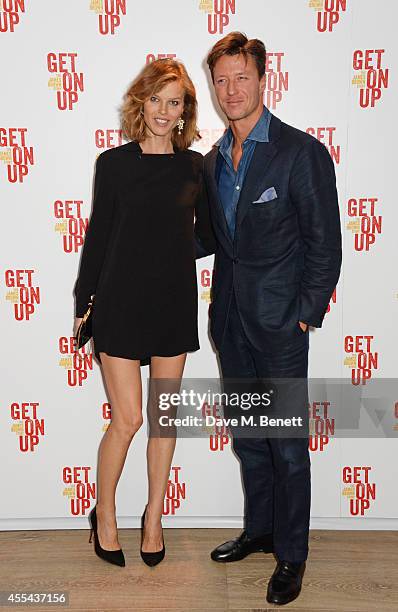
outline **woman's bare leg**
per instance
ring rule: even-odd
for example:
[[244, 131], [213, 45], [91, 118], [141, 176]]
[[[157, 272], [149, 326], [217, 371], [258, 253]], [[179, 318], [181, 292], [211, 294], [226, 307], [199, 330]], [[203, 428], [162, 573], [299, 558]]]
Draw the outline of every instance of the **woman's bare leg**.
[[[161, 518], [163, 511], [163, 503], [170, 472], [171, 464], [176, 442], [175, 437], [150, 437], [147, 447], [148, 493], [148, 502], [145, 520], [145, 527], [142, 548], [143, 552], [155, 552], [161, 550], [163, 545], [161, 523]], [[151, 378], [158, 379], [163, 378], [181, 380], [186, 360], [186, 353], [173, 357], [151, 357]], [[179, 391], [179, 384], [174, 391]]]
[[142, 423], [142, 390], [140, 366], [140, 361], [110, 356], [102, 351], [100, 354], [103, 372], [111, 404], [112, 414], [111, 422], [100, 443], [97, 471], [97, 503], [98, 535], [101, 546], [108, 550], [115, 550], [120, 548], [117, 532], [115, 500], [116, 489], [125, 461], [128, 449], [132, 440]]

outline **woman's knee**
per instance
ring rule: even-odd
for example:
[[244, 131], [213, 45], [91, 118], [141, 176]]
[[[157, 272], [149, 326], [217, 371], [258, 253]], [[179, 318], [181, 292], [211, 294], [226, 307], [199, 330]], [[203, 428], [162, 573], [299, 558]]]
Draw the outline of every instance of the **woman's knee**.
[[142, 415], [136, 415], [127, 421], [125, 420], [118, 420], [115, 422], [112, 421], [111, 425], [113, 429], [117, 434], [121, 438], [127, 440], [131, 440], [141, 427], [143, 423], [143, 419]]

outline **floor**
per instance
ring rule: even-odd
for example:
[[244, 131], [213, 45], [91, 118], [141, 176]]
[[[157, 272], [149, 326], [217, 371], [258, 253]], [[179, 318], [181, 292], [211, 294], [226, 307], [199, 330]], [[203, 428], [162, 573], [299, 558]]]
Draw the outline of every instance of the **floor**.
[[340, 611], [349, 612], [398, 612], [398, 533], [383, 531], [311, 531], [309, 556], [301, 594], [295, 601], [285, 606], [274, 606], [266, 603], [265, 596], [268, 581], [275, 567], [274, 555], [256, 553], [239, 562], [226, 564], [216, 563], [209, 558], [209, 551], [220, 543], [239, 535], [239, 531], [228, 529], [165, 529], [166, 557], [158, 566], [151, 568], [142, 563], [139, 553], [140, 534], [138, 529], [119, 529], [119, 539], [126, 558], [126, 568], [112, 566], [95, 556], [93, 545], [88, 543], [89, 530], [39, 531], [10, 531], [0, 533], [0, 590], [15, 590], [21, 592], [69, 592], [69, 605], [0, 606], [2, 610], [27, 609], [49, 611], [64, 609], [86, 612], [90, 610], [107, 611], [133, 610], [137, 612], [151, 612], [155, 610], [204, 612], [232, 610], [236, 612], [248, 612], [283, 609], [324, 612]]

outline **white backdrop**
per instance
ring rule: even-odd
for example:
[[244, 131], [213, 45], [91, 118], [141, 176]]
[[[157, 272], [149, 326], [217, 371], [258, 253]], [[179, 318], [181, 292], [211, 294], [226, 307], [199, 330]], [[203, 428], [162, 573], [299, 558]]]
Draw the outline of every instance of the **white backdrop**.
[[[394, 87], [397, 61], [396, 4], [387, 0], [185, 0], [112, 1], [0, 0], [0, 39], [2, 63], [2, 86], [0, 128], [0, 174], [2, 201], [1, 251], [1, 336], [2, 340], [1, 431], [3, 499], [0, 510], [0, 529], [87, 526], [87, 514], [95, 499], [97, 448], [110, 417], [100, 367], [94, 360], [85, 370], [76, 369], [71, 340], [74, 308], [72, 293], [91, 204], [92, 177], [96, 156], [104, 149], [121, 144], [117, 112], [125, 90], [145, 62], [166, 54], [183, 60], [197, 88], [203, 139], [194, 147], [205, 154], [222, 133], [225, 125], [215, 106], [205, 60], [208, 50], [222, 35], [236, 29], [263, 40], [268, 50], [266, 102], [272, 112], [284, 121], [313, 134], [328, 145], [336, 164], [344, 246], [343, 270], [322, 329], [310, 332], [310, 377], [352, 378], [353, 382], [396, 375], [398, 285], [396, 278], [396, 227], [398, 219], [394, 188], [397, 96]], [[312, 527], [355, 528], [397, 528], [398, 522], [396, 439], [341, 440], [332, 436], [312, 438]], [[164, 507], [164, 526], [241, 526], [243, 501], [238, 462], [232, 453], [228, 436], [214, 433], [207, 439], [178, 441]], [[132, 443], [117, 494], [119, 526], [136, 526], [146, 501], [146, 429], [142, 428]], [[215, 377], [219, 374], [207, 331], [209, 284], [213, 260], [210, 256], [197, 262], [201, 350], [188, 356], [185, 377]], [[398, 404], [390, 406], [398, 427]], [[149, 371], [142, 367], [144, 386]], [[125, 283], [134, 283], [127, 271]]]

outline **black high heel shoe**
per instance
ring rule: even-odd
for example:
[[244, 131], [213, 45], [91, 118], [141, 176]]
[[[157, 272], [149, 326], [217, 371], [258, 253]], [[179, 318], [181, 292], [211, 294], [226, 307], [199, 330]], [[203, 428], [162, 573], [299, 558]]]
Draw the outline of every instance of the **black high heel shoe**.
[[95, 553], [102, 559], [112, 564], [117, 565], [123, 567], [125, 566], [125, 560], [124, 555], [122, 549], [114, 550], [106, 550], [101, 547], [99, 541], [97, 530], [97, 526], [96, 505], [91, 511], [89, 516], [91, 523], [91, 530], [90, 534], [89, 543], [91, 543], [92, 539], [93, 531], [94, 533], [94, 543]]
[[146, 506], [143, 514], [141, 518], [141, 546], [140, 551], [141, 557], [145, 563], [149, 566], [154, 566], [161, 562], [165, 555], [165, 547], [163, 535], [163, 528], [162, 533], [163, 547], [160, 551], [152, 552], [146, 552], [142, 551], [142, 546], [144, 531], [144, 527], [145, 517], [147, 506]]

